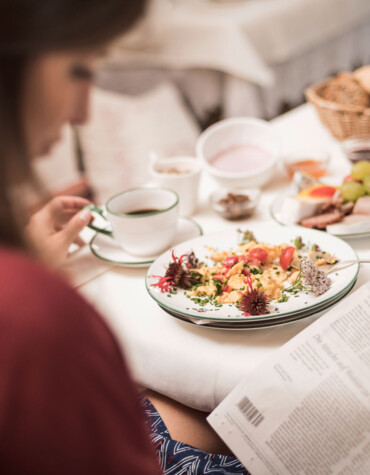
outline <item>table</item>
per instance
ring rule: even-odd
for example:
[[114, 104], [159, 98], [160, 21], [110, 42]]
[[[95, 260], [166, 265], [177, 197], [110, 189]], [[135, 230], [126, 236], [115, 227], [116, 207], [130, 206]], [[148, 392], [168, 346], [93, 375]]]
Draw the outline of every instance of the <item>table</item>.
[[[280, 327], [249, 331], [226, 331], [196, 327], [173, 318], [160, 309], [146, 292], [144, 281], [146, 269], [110, 268], [103, 265], [99, 272], [106, 272], [79, 286], [81, 293], [100, 310], [110, 324], [126, 355], [134, 378], [138, 384], [157, 391], [195, 408], [206, 411], [212, 410], [245, 375], [279, 347], [308, 325], [315, 317]], [[331, 154], [331, 171], [339, 177], [349, 172], [350, 167], [343, 154], [339, 143], [333, 139], [323, 127], [311, 105], [304, 105], [273, 121], [273, 126], [285, 144], [285, 149], [292, 149], [305, 144], [312, 144], [327, 148]], [[276, 175], [273, 182], [264, 190], [258, 210], [254, 218], [241, 223], [233, 224], [216, 216], [208, 206], [208, 195], [216, 185], [207, 177], [203, 175], [200, 209], [195, 218], [202, 226], [205, 234], [238, 227], [252, 227], [253, 223], [270, 222], [269, 205], [274, 197], [288, 182], [281, 169]], [[368, 239], [350, 241], [360, 257], [370, 258], [370, 248]], [[356, 288], [370, 279], [370, 266], [361, 269]], [[100, 261], [94, 261], [93, 255], [84, 257], [99, 269]], [[74, 269], [79, 269], [77, 256]]]

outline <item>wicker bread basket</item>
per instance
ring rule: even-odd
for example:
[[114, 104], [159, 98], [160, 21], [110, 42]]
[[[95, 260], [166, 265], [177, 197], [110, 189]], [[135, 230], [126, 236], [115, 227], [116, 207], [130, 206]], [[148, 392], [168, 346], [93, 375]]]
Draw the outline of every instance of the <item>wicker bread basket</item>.
[[314, 105], [322, 122], [329, 130], [336, 139], [343, 140], [351, 137], [366, 136], [370, 136], [370, 108], [366, 108], [358, 105], [345, 105], [326, 100], [322, 96], [322, 91], [330, 80], [326, 80], [310, 87], [305, 90], [305, 95], [308, 101]]

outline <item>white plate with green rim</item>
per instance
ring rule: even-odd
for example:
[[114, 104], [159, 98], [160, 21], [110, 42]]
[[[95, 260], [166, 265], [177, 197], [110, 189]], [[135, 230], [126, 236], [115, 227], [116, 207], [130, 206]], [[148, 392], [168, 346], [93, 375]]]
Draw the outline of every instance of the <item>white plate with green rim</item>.
[[[146, 287], [152, 298], [164, 309], [188, 319], [203, 319], [208, 321], [229, 323], [233, 322], [264, 323], [273, 323], [283, 319], [289, 319], [294, 316], [310, 316], [342, 295], [353, 286], [357, 279], [359, 268], [358, 263], [330, 275], [332, 283], [328, 291], [320, 296], [301, 292], [297, 297], [291, 296], [287, 302], [281, 303], [273, 302], [270, 306], [272, 312], [266, 315], [245, 317], [236, 306], [227, 304], [217, 308], [210, 304], [200, 307], [186, 297], [183, 290], [178, 289], [177, 295], [162, 293], [158, 288], [153, 286], [158, 280], [157, 276], [164, 276], [164, 270], [171, 261], [171, 254], [169, 250], [157, 258], [149, 268], [146, 279]], [[281, 227], [275, 224], [261, 224], [249, 227], [258, 241], [276, 245], [284, 243], [289, 243], [300, 235], [304, 243], [317, 244], [322, 250], [326, 250], [337, 257], [340, 261], [347, 260], [358, 260], [357, 254], [348, 243], [334, 236], [318, 231], [295, 226]], [[199, 260], [211, 264], [209, 257], [209, 247], [220, 250], [228, 250], [235, 249], [238, 245], [238, 234], [236, 230], [196, 238], [173, 247], [176, 257], [193, 251]]]
[[165, 311], [174, 317], [187, 323], [208, 328], [232, 330], [252, 330], [274, 326], [284, 325], [306, 318], [311, 317], [331, 308], [334, 305], [348, 295], [355, 284], [354, 281], [350, 286], [340, 293], [335, 298], [316, 308], [314, 312], [310, 311], [306, 312], [304, 311], [285, 317], [278, 318], [257, 322], [253, 321], [249, 322], [247, 318], [241, 319], [237, 322], [219, 321], [212, 321], [204, 319], [192, 319], [168, 310], [168, 308], [160, 307]]
[[[99, 259], [112, 264], [128, 267], [147, 267], [153, 263], [158, 256], [142, 257], [132, 255], [127, 252], [112, 238], [106, 235], [99, 233], [97, 233], [90, 242], [90, 248], [92, 253]], [[173, 242], [173, 247], [184, 241], [204, 235], [202, 229], [198, 223], [191, 218], [179, 217], [178, 226]]]

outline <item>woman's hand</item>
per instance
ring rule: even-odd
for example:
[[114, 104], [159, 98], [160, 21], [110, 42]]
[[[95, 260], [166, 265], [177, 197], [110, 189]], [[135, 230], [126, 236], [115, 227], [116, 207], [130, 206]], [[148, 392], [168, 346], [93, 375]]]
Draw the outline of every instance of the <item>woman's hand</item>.
[[91, 203], [83, 198], [71, 196], [59, 196], [54, 198], [36, 213], [31, 218], [29, 223], [26, 228], [26, 234], [39, 254], [41, 258], [45, 263], [54, 267], [59, 267], [66, 259], [70, 245], [75, 242], [80, 245], [85, 243], [78, 237], [82, 229], [91, 221], [91, 214], [89, 210], [82, 210], [82, 208]]

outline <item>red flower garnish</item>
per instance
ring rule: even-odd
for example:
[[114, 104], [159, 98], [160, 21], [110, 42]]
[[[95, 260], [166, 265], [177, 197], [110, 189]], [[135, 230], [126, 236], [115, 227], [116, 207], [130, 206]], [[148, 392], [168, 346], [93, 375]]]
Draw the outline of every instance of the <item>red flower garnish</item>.
[[257, 315], [263, 315], [269, 313], [267, 307], [269, 302], [269, 298], [257, 289], [253, 289], [251, 276], [249, 274], [244, 281], [249, 288], [242, 296], [239, 306], [240, 310], [242, 310], [244, 316]]
[[151, 284], [151, 286], [156, 287], [158, 287], [162, 293], [168, 292], [172, 291], [173, 287], [173, 283], [171, 281], [170, 277], [151, 275], [150, 277], [159, 279], [157, 283]]
[[159, 288], [162, 293], [171, 292], [176, 287], [187, 289], [192, 287], [192, 285], [200, 282], [201, 276], [195, 269], [198, 261], [193, 252], [181, 255], [179, 258], [175, 256], [174, 251], [172, 251], [172, 257], [173, 261], [169, 263], [168, 267], [164, 276], [151, 276], [159, 279], [158, 282], [150, 285]]

